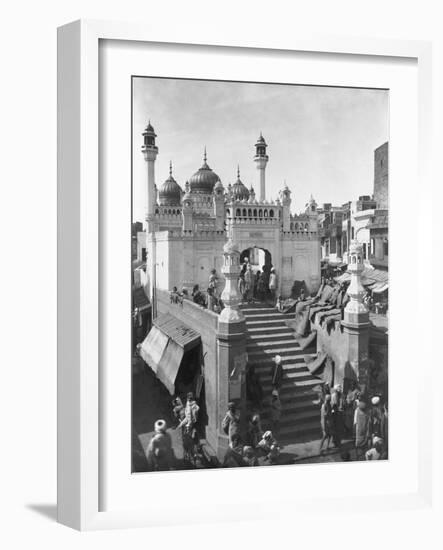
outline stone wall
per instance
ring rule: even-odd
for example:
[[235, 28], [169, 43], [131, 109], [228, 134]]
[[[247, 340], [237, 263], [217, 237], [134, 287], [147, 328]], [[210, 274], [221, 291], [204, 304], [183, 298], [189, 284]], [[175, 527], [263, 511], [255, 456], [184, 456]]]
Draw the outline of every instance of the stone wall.
[[[336, 321], [331, 329], [328, 330], [324, 327], [318, 324], [312, 324], [312, 328], [317, 331], [317, 352], [325, 352], [333, 361], [335, 366], [334, 381], [335, 384], [342, 384], [345, 376], [345, 370], [348, 357], [348, 339], [347, 335], [344, 331], [340, 321]], [[325, 382], [331, 383], [331, 380], [325, 380]]]
[[388, 209], [388, 176], [389, 168], [388, 145], [388, 141], [374, 151], [374, 199], [377, 204], [377, 209]]
[[210, 446], [217, 451], [221, 421], [221, 416], [226, 412], [219, 409], [219, 392], [228, 394], [228, 376], [226, 376], [226, 388], [221, 387], [224, 381], [218, 379], [217, 354], [218, 315], [201, 307], [189, 300], [184, 300], [182, 305], [170, 303], [169, 292], [159, 289], [157, 293], [157, 308], [159, 314], [167, 312], [200, 334], [202, 343], [202, 350], [205, 386], [206, 408], [209, 423], [206, 427], [206, 438]]

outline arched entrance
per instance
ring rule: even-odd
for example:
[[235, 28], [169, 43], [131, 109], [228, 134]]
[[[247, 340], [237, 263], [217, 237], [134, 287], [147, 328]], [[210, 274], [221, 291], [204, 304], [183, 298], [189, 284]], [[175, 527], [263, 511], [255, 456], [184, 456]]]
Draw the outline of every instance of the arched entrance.
[[269, 292], [269, 277], [272, 266], [272, 257], [269, 250], [256, 246], [252, 246], [242, 251], [240, 258], [242, 269], [240, 277], [243, 277], [247, 264], [250, 264], [252, 269], [254, 280], [252, 294], [253, 299], [262, 302], [267, 300]]
[[253, 271], [262, 271], [264, 270], [269, 272], [272, 266], [272, 260], [271, 253], [266, 249], [259, 247], [254, 246], [243, 250], [240, 256], [240, 260], [241, 264], [244, 264], [246, 259], [250, 263]]

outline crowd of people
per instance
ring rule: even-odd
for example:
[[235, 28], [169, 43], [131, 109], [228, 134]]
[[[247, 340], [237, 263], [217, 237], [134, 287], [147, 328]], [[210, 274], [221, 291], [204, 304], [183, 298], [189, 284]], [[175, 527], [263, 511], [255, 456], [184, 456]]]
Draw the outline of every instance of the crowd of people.
[[[246, 258], [242, 265], [238, 281], [238, 290], [243, 303], [250, 303], [254, 301], [265, 302], [275, 305], [277, 301], [276, 296], [278, 285], [278, 279], [276, 271], [273, 267], [264, 265], [261, 270], [254, 271], [251, 265]], [[184, 286], [180, 292], [175, 285], [170, 292], [170, 303], [177, 304], [182, 304], [184, 300], [189, 299], [200, 306], [216, 313], [220, 313], [224, 306], [221, 298], [220, 285], [220, 280], [216, 270], [212, 269], [210, 272], [207, 289], [203, 291], [197, 283], [193, 285], [191, 293]]]
[[241, 270], [238, 281], [238, 289], [244, 303], [250, 303], [254, 301], [265, 302], [269, 302], [274, 306], [276, 302], [276, 294], [278, 286], [278, 278], [275, 268], [269, 265], [263, 265], [261, 270], [254, 270], [246, 257], [242, 264]]
[[[183, 460], [192, 467], [236, 467], [278, 464], [282, 447], [278, 441], [282, 411], [282, 406], [279, 394], [283, 376], [282, 359], [278, 355], [274, 357], [271, 375], [272, 379], [272, 389], [269, 398], [265, 395], [253, 364], [247, 368], [247, 408], [243, 412], [234, 401], [230, 402], [221, 424], [221, 430], [227, 437], [228, 447], [221, 463], [216, 462], [205, 451], [200, 441], [202, 431], [199, 425], [200, 408], [193, 393], [188, 392], [185, 404], [177, 395], [172, 402], [172, 414], [176, 424], [173, 428], [180, 432], [183, 449]], [[320, 455], [333, 448], [343, 461], [382, 460], [388, 458], [388, 405], [380, 395], [369, 396], [362, 393], [354, 382], [345, 393], [339, 384], [330, 389], [327, 383], [322, 386], [319, 400], [322, 435], [318, 449]], [[147, 449], [148, 468], [155, 471], [174, 469], [178, 467], [166, 421], [161, 419], [155, 422], [154, 432]], [[264, 429], [261, 415], [266, 408], [268, 412]]]
[[177, 304], [182, 304], [184, 300], [190, 300], [200, 306], [216, 313], [220, 313], [224, 306], [221, 298], [221, 294], [219, 291], [219, 278], [215, 269], [212, 269], [210, 273], [207, 289], [204, 293], [200, 288], [198, 284], [194, 284], [190, 295], [187, 289], [183, 287], [180, 292], [175, 285], [170, 293], [170, 303]]
[[319, 454], [324, 452], [323, 446], [326, 442], [326, 449], [329, 449], [331, 442], [338, 451], [342, 450], [344, 440], [352, 441], [354, 450], [353, 457], [350, 453], [346, 460], [382, 460], [388, 458], [388, 407], [387, 402], [382, 400], [381, 395], [375, 395], [370, 398], [358, 390], [357, 385], [352, 383], [345, 395], [340, 384], [336, 385], [331, 391], [327, 383], [322, 386], [321, 410], [320, 419], [322, 431], [322, 437], [319, 447]]
[[[388, 405], [381, 395], [368, 395], [361, 392], [356, 383], [351, 382], [344, 393], [342, 386], [323, 384], [319, 401], [319, 417], [322, 433], [317, 453], [323, 454], [332, 446], [343, 460], [382, 460], [388, 457]], [[266, 396], [254, 364], [248, 365], [246, 372], [246, 387], [247, 405], [245, 410], [240, 410], [235, 402], [230, 402], [220, 427], [228, 440], [228, 447], [221, 464], [224, 467], [255, 466], [278, 463], [282, 447], [278, 442], [283, 411], [280, 396], [284, 373], [281, 356], [275, 355], [272, 366], [270, 394]], [[246, 258], [242, 265], [237, 287], [245, 303], [255, 300], [272, 302], [279, 311], [295, 311], [296, 327], [305, 337], [312, 321], [329, 323], [343, 318], [343, 311], [349, 300], [347, 292], [348, 283], [337, 283], [331, 278], [323, 278], [316, 296], [307, 296], [304, 284], [297, 289], [298, 295], [290, 300], [283, 301], [281, 297], [277, 298], [278, 278], [274, 268], [267, 266], [255, 272]], [[173, 401], [173, 415], [177, 423], [175, 427], [181, 434], [184, 460], [191, 464], [205, 463], [207, 468], [214, 466], [205, 454], [199, 439], [199, 405], [191, 392], [184, 403], [176, 396]], [[210, 274], [205, 294], [195, 284], [190, 294], [184, 287], [180, 293], [175, 286], [170, 294], [171, 303], [181, 303], [187, 299], [212, 311], [220, 312], [223, 308], [217, 273], [214, 268]], [[171, 469], [176, 464], [170, 437], [166, 431], [166, 421], [158, 420], [155, 424], [155, 432], [147, 450], [148, 460], [151, 469]]]

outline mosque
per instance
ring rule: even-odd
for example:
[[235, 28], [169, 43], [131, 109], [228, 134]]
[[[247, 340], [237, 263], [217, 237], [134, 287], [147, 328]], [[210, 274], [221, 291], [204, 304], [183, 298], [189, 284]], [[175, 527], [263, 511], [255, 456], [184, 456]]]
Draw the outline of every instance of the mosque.
[[215, 171], [210, 168], [205, 148], [202, 166], [192, 175], [182, 188], [174, 178], [171, 163], [168, 177], [161, 186], [156, 186], [155, 163], [159, 150], [156, 141], [157, 136], [150, 121], [143, 133], [142, 152], [147, 165], [146, 189], [146, 240], [139, 243], [139, 257], [143, 247], [147, 258], [148, 288], [171, 290], [174, 286], [191, 289], [197, 283], [205, 291], [211, 269], [215, 268], [222, 279], [223, 248], [228, 240], [236, 243], [241, 253], [241, 261], [247, 257], [254, 270], [273, 267], [278, 275], [279, 293], [285, 298], [290, 296], [294, 281], [304, 281], [309, 292], [315, 292], [320, 284], [320, 261], [321, 255], [318, 222], [317, 204], [312, 197], [302, 214], [291, 213], [291, 191], [285, 183], [275, 201], [266, 196], [266, 167], [269, 160], [266, 141], [261, 133], [255, 145], [254, 162], [258, 172], [257, 184], [258, 196], [252, 186], [248, 189], [241, 180], [239, 167], [235, 183], [225, 186]]

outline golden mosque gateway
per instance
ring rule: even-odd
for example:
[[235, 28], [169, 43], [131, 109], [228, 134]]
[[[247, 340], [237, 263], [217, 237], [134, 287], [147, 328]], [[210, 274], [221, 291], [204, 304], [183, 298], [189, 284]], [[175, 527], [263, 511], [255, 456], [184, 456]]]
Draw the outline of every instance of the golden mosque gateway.
[[216, 172], [209, 166], [205, 149], [202, 166], [188, 179], [183, 189], [173, 177], [173, 167], [170, 163], [169, 176], [158, 188], [155, 182], [155, 162], [159, 151], [156, 141], [157, 136], [150, 121], [143, 133], [142, 152], [146, 162], [146, 203], [145, 207], [146, 231], [147, 275], [150, 282], [155, 276], [155, 288], [169, 290], [174, 287], [191, 289], [195, 284], [199, 284], [201, 289], [206, 290], [211, 269], [215, 268], [222, 279], [223, 247], [229, 239], [236, 244], [241, 253], [241, 261], [247, 256], [254, 269], [262, 269], [263, 265], [274, 267], [278, 276], [279, 293], [285, 298], [290, 296], [294, 280], [304, 281], [309, 291], [316, 291], [320, 284], [320, 241], [318, 233], [317, 206], [312, 196], [304, 212], [298, 215], [291, 213], [291, 191], [285, 183], [276, 200], [266, 199], [266, 167], [269, 159], [266, 142], [261, 133], [255, 145], [254, 162], [258, 172], [258, 198], [253, 187], [248, 189], [241, 180], [240, 171], [237, 167], [237, 179], [233, 185], [224, 186]]

